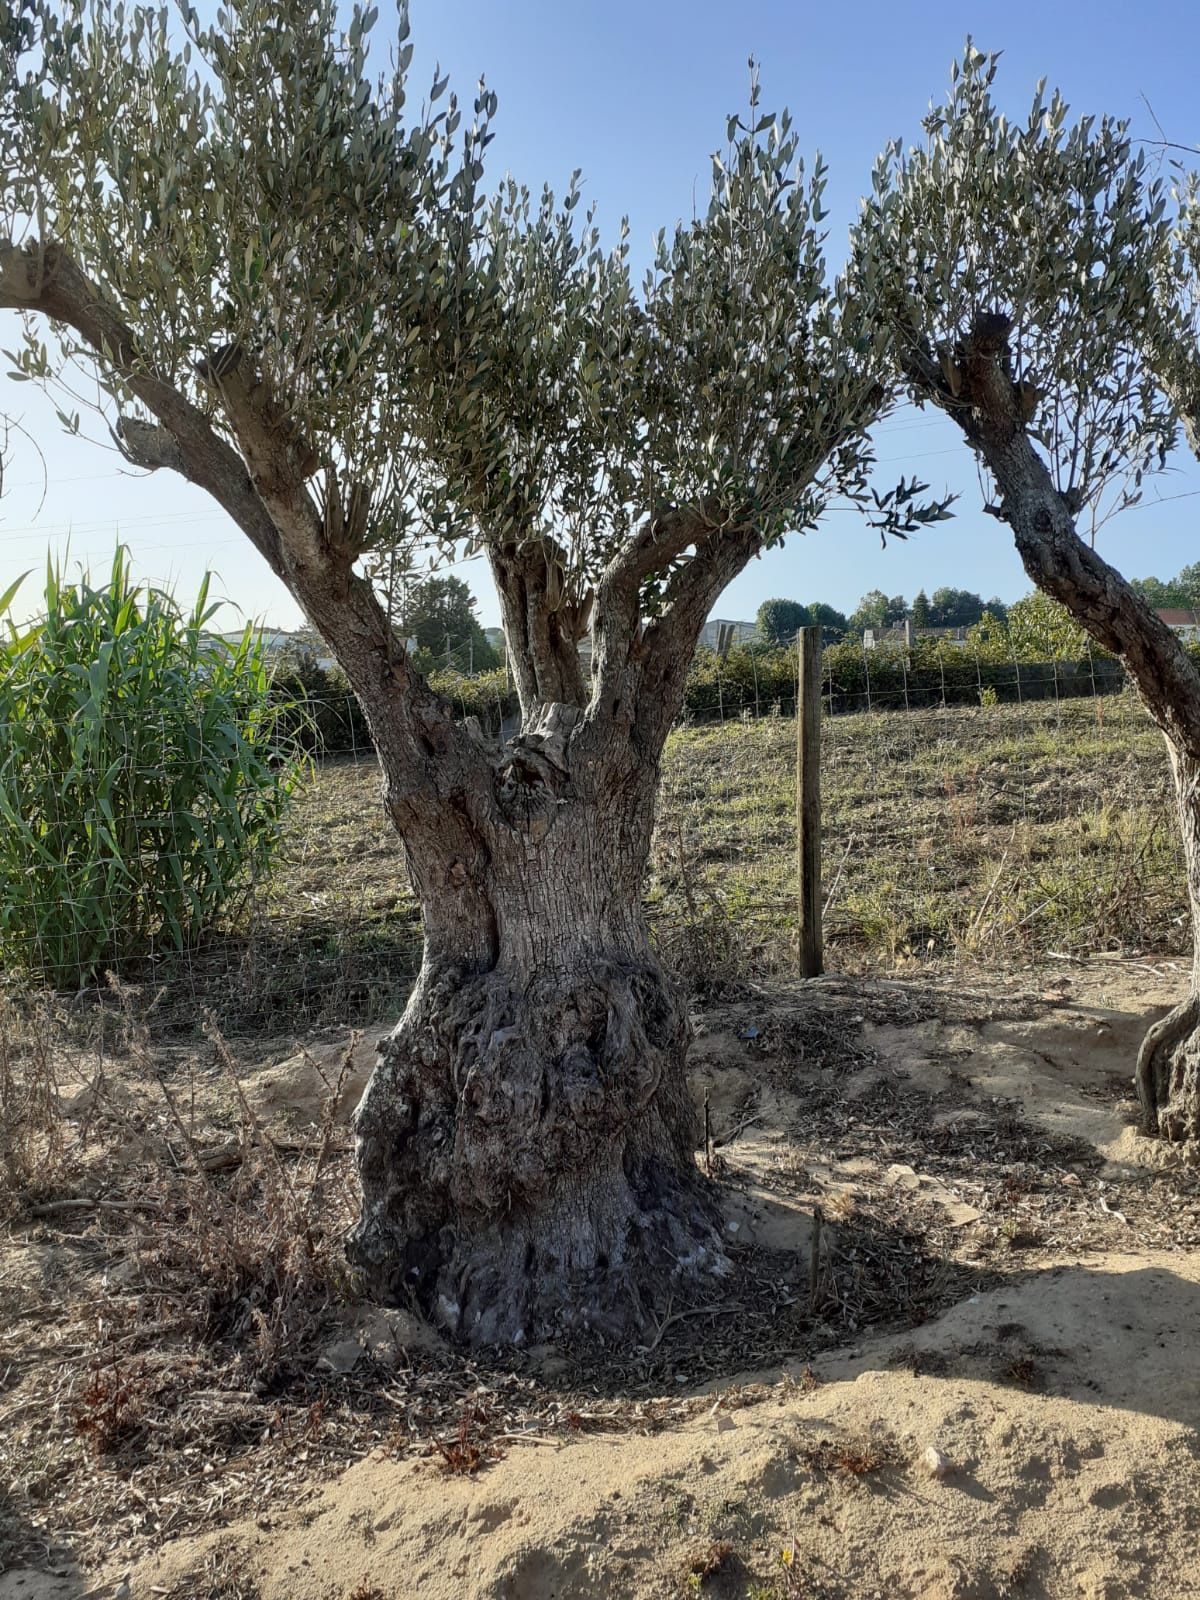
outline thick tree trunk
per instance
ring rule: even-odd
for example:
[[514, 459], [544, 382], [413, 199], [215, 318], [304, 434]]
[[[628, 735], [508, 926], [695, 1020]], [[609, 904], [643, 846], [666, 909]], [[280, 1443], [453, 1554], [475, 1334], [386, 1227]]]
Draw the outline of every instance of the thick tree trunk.
[[653, 810], [656, 772], [627, 774], [582, 798], [565, 783], [550, 811], [543, 791], [518, 819], [519, 765], [506, 779], [510, 826], [493, 832], [484, 851], [468, 862], [432, 832], [420, 839], [409, 826], [405, 838], [425, 920], [425, 963], [403, 1019], [389, 1039], [355, 1118], [364, 1207], [350, 1249], [375, 1292], [391, 1300], [411, 1299], [449, 1330], [477, 1343], [532, 1341], [564, 1328], [590, 1328], [613, 1336], [643, 1328], [727, 1269], [713, 1199], [696, 1166], [697, 1119], [685, 1080], [688, 1016], [650, 948], [640, 897]]
[[1200, 762], [1170, 750], [1180, 817], [1192, 914], [1194, 954], [1190, 994], [1182, 1003], [1149, 1030], [1139, 1053], [1135, 1081], [1141, 1109], [1143, 1133], [1172, 1141], [1200, 1141]]

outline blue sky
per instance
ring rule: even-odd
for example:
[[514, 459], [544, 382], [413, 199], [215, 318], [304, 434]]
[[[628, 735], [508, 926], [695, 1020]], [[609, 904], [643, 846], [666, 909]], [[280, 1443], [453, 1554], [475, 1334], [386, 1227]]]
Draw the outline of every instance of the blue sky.
[[[414, 96], [419, 98], [437, 61], [465, 98], [482, 72], [501, 101], [489, 173], [562, 189], [577, 166], [607, 228], [628, 212], [635, 249], [647, 250], [653, 231], [690, 212], [706, 195], [709, 151], [723, 139], [725, 114], [745, 105], [748, 56], [760, 62], [764, 107], [790, 106], [804, 146], [821, 150], [830, 166], [829, 256], [835, 264], [875, 155], [891, 136], [914, 137], [929, 100], [940, 97], [968, 31], [981, 48], [1004, 50], [998, 93], [1016, 112], [1024, 109], [1039, 76], [1061, 86], [1076, 112], [1109, 111], [1131, 117], [1139, 136], [1158, 137], [1148, 104], [1171, 140], [1200, 143], [1194, 88], [1200, 13], [1176, 0], [1062, 0], [1000, 5], [863, 3], [819, 6], [778, 0], [689, 0], [412, 0]], [[14, 435], [0, 510], [0, 592], [20, 571], [41, 565], [48, 545], [101, 568], [118, 536], [131, 546], [139, 574], [193, 589], [207, 565], [217, 571], [219, 589], [251, 615], [283, 627], [300, 621], [296, 606], [239, 534], [203, 494], [162, 473], [149, 480], [123, 472], [114, 451], [61, 436], [48, 403], [0, 377], [0, 408], [23, 422], [44, 452], [48, 485], [31, 444]], [[1012, 599], [1029, 588], [1004, 527], [980, 514], [976, 473], [949, 423], [909, 410], [881, 425], [878, 451], [889, 472], [916, 471], [935, 487], [962, 491], [955, 519], [882, 551], [878, 538], [849, 513], [830, 514], [818, 531], [766, 555], [725, 592], [716, 614], [748, 618], [769, 595], [825, 600], [847, 610], [870, 587], [908, 595], [946, 583]], [[1149, 491], [1168, 500], [1135, 508], [1110, 522], [1100, 536], [1102, 551], [1130, 574], [1168, 576], [1200, 555], [1200, 469], [1183, 457]], [[496, 603], [481, 565], [460, 569], [478, 591], [484, 623], [497, 621]], [[15, 318], [0, 312], [0, 346], [13, 344]]]

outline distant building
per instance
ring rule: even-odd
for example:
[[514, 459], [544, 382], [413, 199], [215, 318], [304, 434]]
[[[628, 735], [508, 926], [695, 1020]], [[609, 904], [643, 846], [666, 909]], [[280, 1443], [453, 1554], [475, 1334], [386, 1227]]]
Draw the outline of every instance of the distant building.
[[876, 628], [871, 626], [863, 631], [862, 642], [865, 649], [871, 649], [883, 645], [896, 645], [911, 644], [916, 634], [910, 619], [904, 622]]
[[732, 621], [710, 617], [701, 631], [698, 642], [699, 647], [713, 650], [718, 652], [756, 640], [758, 636], [757, 623], [747, 621]]
[[868, 628], [863, 631], [863, 647], [869, 649], [884, 645], [912, 645], [916, 639], [929, 638], [964, 647], [968, 644], [967, 630], [964, 626], [952, 627], [930, 627], [916, 628], [909, 619], [904, 622], [881, 628]]
[[1200, 613], [1180, 608], [1165, 608], [1157, 610], [1157, 616], [1165, 623], [1185, 642], [1200, 642]]

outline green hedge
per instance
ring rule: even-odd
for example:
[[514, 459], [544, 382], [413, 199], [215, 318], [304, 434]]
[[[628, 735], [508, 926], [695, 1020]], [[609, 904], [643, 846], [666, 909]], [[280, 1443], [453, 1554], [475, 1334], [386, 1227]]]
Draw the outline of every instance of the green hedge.
[[[871, 710], [881, 711], [1073, 698], [1118, 692], [1128, 685], [1121, 662], [1096, 650], [1081, 657], [1046, 660], [1014, 659], [1003, 640], [973, 639], [964, 645], [923, 637], [909, 647], [887, 644], [866, 651], [857, 641], [831, 644], [824, 651], [824, 694], [826, 707], [834, 714]], [[707, 648], [696, 652], [685, 690], [685, 716], [697, 721], [769, 714], [775, 706], [790, 714], [795, 708], [797, 663], [795, 650], [750, 645], [732, 649], [723, 660]], [[300, 734], [308, 750], [325, 755], [358, 754], [372, 747], [366, 724], [340, 672], [325, 673], [313, 662], [301, 679], [290, 672], [277, 678], [283, 694], [305, 702], [311, 726]], [[475, 716], [492, 735], [520, 712], [515, 689], [506, 686], [505, 673], [499, 670], [471, 677], [447, 670], [433, 673], [429, 683], [449, 701], [458, 717]], [[1200, 647], [1190, 648], [1200, 661]]]
[[[867, 651], [858, 643], [834, 644], [825, 648], [823, 686], [826, 707], [835, 714], [854, 711], [928, 708], [944, 704], [980, 704], [1077, 697], [1121, 690], [1127, 679], [1119, 662], [1097, 652], [1080, 660], [1018, 661], [994, 647], [973, 648], [935, 639], [920, 639], [910, 647], [883, 645]], [[699, 651], [688, 679], [685, 701], [686, 712], [697, 720], [766, 713], [776, 704], [789, 711], [795, 704], [797, 663], [794, 650], [733, 649], [722, 662], [711, 651]]]

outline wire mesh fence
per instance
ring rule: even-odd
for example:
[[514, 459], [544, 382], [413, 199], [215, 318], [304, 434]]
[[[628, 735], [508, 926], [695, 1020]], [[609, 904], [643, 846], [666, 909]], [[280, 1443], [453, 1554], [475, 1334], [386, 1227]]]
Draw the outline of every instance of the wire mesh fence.
[[[824, 923], [828, 966], [842, 971], [934, 962], [1028, 963], [1094, 951], [1183, 952], [1190, 938], [1186, 889], [1165, 747], [1137, 700], [1105, 664], [951, 662], [940, 682], [910, 675], [905, 661], [865, 652], [848, 682], [844, 656], [824, 681], [822, 766]], [[270, 870], [252, 875], [224, 922], [191, 941], [150, 926], [122, 975], [142, 989], [162, 1029], [191, 1029], [209, 1009], [226, 1031], [295, 1034], [327, 1024], [369, 1024], [396, 1016], [421, 956], [420, 918], [407, 881], [401, 844], [382, 813], [375, 761], [353, 701], [326, 692], [303, 705], [304, 727], [341, 730], [334, 757], [317, 754], [285, 817], [283, 844]], [[652, 932], [668, 959], [695, 983], [796, 970], [795, 685], [742, 662], [712, 665], [667, 745], [646, 897]], [[200, 818], [145, 817], [143, 848], [169, 852], [194, 837]], [[9, 976], [40, 967], [37, 948], [11, 958]], [[497, 694], [493, 733], [511, 724], [511, 710]], [[89, 806], [88, 794], [63, 793], [63, 807]], [[95, 993], [101, 978], [80, 972]]]
[[[861, 695], [826, 684], [822, 733], [823, 897], [827, 965], [844, 970], [938, 962], [983, 961], [1007, 967], [1093, 951], [1186, 951], [1191, 937], [1186, 885], [1165, 746], [1134, 695], [1126, 689], [1086, 696], [1015, 697], [1009, 701], [860, 710]], [[765, 716], [720, 717], [677, 730], [667, 751], [650, 902], [673, 924], [683, 945], [761, 968], [790, 971], [796, 947], [794, 702], [779, 701]]]

